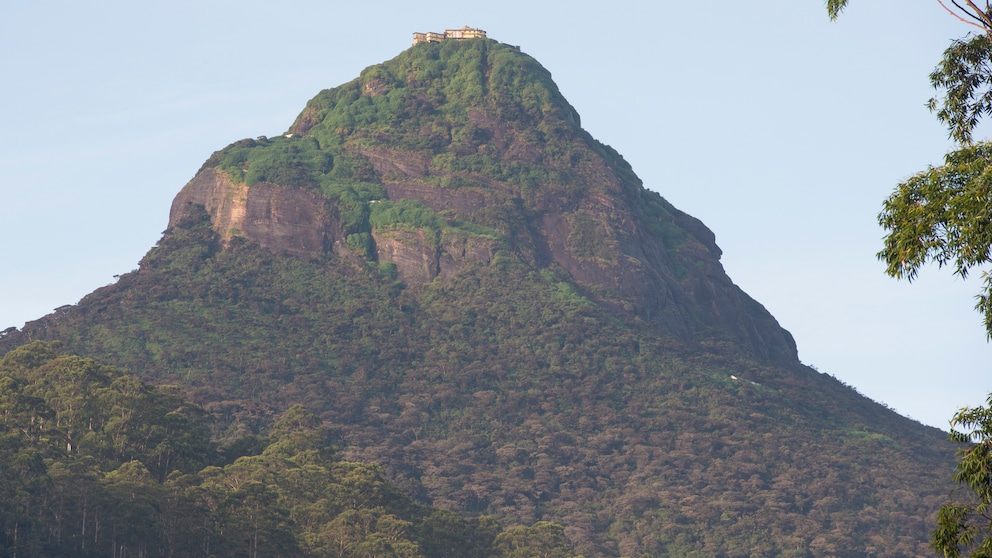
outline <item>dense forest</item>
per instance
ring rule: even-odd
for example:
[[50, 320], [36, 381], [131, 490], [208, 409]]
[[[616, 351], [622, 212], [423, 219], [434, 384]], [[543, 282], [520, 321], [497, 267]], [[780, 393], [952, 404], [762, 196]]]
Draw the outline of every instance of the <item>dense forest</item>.
[[382, 470], [377, 465], [340, 461], [320, 418], [298, 405], [289, 408], [263, 437], [246, 436], [219, 447], [208, 439], [209, 414], [179, 397], [168, 387], [154, 388], [125, 373], [92, 360], [62, 353], [58, 343], [35, 342], [8, 353], [0, 362], [0, 462], [4, 464], [0, 481], [0, 554], [6, 557], [61, 556], [306, 556], [451, 557], [573, 556], [558, 525], [546, 522], [503, 530], [492, 517], [465, 518], [415, 503], [383, 480]]
[[[168, 230], [135, 270], [73, 305], [0, 335], [11, 398], [18, 425], [44, 415], [45, 445], [30, 439], [31, 428], [9, 428], [11, 455], [27, 465], [7, 479], [22, 502], [4, 523], [4, 545], [16, 540], [21, 555], [50, 555], [62, 548], [105, 554], [123, 544], [137, 553], [252, 554], [264, 544], [285, 548], [283, 554], [347, 556], [557, 556], [577, 552], [587, 556], [924, 556], [932, 518], [950, 487], [954, 453], [942, 432], [911, 421], [798, 361], [792, 337], [724, 274], [712, 232], [643, 186], [617, 152], [589, 137], [543, 67], [515, 48], [481, 39], [416, 46], [349, 83], [317, 94], [284, 136], [239, 141], [213, 154], [176, 200]], [[92, 392], [126, 383], [147, 399], [140, 422], [121, 421], [112, 404], [85, 411], [107, 419], [58, 419], [61, 399], [39, 396], [33, 377], [64, 365], [102, 371], [108, 387], [91, 378]], [[145, 534], [112, 535], [117, 516], [142, 501]], [[56, 507], [55, 479], [72, 473], [67, 500]], [[135, 374], [153, 389], [90, 358]], [[117, 481], [142, 491], [111, 490]]]

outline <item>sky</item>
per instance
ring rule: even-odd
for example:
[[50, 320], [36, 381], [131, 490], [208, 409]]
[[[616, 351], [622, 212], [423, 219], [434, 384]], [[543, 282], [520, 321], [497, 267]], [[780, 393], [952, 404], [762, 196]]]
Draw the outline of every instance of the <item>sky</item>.
[[927, 77], [952, 39], [962, 38], [969, 30], [930, 0], [855, 0], [837, 22], [829, 22], [822, 0], [699, 3], [662, 1], [556, 2], [505, 0], [469, 6], [463, 1], [348, 3], [293, 0], [283, 1], [79, 1], [7, 2], [0, 23], [0, 329], [38, 318], [130, 272], [165, 230], [171, 200], [213, 152], [241, 138], [284, 133], [311, 96], [356, 78], [363, 68], [391, 58], [410, 46], [413, 32], [470, 26], [485, 29], [490, 38], [518, 46], [546, 66], [592, 136], [621, 152], [647, 186], [714, 230], [730, 278], [770, 311], [796, 337], [800, 359], [907, 416], [944, 430], [959, 407], [983, 404], [992, 387], [988, 364], [992, 353], [973, 301], [981, 286], [978, 272], [963, 281], [946, 269], [926, 268], [912, 284], [887, 277], [876, 256], [884, 233], [875, 219], [883, 201], [900, 181], [940, 161], [953, 145], [925, 104], [933, 94]]

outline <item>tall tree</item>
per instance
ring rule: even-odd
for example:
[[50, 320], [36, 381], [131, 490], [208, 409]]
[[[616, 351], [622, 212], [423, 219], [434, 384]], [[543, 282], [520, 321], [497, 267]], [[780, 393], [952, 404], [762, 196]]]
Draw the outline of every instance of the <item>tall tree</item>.
[[[887, 234], [878, 257], [886, 263], [886, 271], [891, 276], [912, 281], [923, 266], [932, 261], [940, 267], [949, 265], [962, 277], [992, 261], [992, 142], [975, 140], [973, 134], [981, 119], [992, 114], [992, 8], [987, 0], [982, 8], [970, 0], [951, 0], [951, 6], [937, 0], [942, 7], [963, 22], [982, 31], [951, 43], [944, 53], [941, 61], [929, 77], [931, 82], [940, 95], [929, 100], [929, 108], [948, 128], [949, 134], [958, 144], [958, 148], [947, 154], [943, 166], [931, 166], [902, 182], [884, 203], [878, 218]], [[992, 278], [986, 269], [981, 272], [983, 287], [977, 296], [976, 308], [983, 316], [987, 335], [992, 339]], [[834, 20], [848, 4], [847, 0], [827, 0], [828, 15]]]
[[[886, 262], [888, 275], [912, 280], [923, 265], [933, 261], [939, 266], [952, 265], [956, 274], [966, 277], [972, 269], [992, 262], [992, 141], [974, 141], [973, 132], [983, 117], [992, 116], [992, 4], [986, 0], [983, 8], [970, 0], [950, 0], [952, 7], [938, 0], [943, 8], [966, 24], [982, 31], [953, 42], [930, 77], [931, 83], [944, 97], [930, 99], [929, 107], [947, 127], [958, 148], [946, 155], [944, 165], [927, 168], [901, 183], [884, 203], [878, 221], [888, 232], [878, 257]], [[952, 420], [951, 439], [964, 445], [953, 477], [963, 488], [937, 514], [937, 527], [932, 533], [931, 548], [947, 557], [992, 557], [992, 398], [990, 394], [986, 406], [962, 409]], [[992, 275], [982, 270], [984, 288], [977, 297], [976, 309], [983, 313], [987, 336], [992, 340]], [[846, 6], [847, 0], [827, 0], [828, 15], [834, 20]]]

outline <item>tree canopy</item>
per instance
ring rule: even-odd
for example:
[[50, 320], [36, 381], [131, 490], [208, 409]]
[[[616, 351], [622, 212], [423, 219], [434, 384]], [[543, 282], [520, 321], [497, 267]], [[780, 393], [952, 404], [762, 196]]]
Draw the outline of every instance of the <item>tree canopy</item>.
[[[992, 141], [975, 141], [974, 131], [982, 119], [992, 115], [992, 9], [987, 1], [983, 10], [970, 0], [951, 2], [951, 6], [937, 0], [943, 8], [963, 22], [983, 31], [952, 42], [929, 78], [938, 95], [929, 100], [928, 106], [938, 119], [947, 126], [949, 135], [959, 146], [946, 155], [943, 165], [929, 167], [897, 185], [895, 190], [885, 201], [878, 217], [879, 223], [887, 232], [879, 258], [886, 263], [886, 271], [891, 276], [912, 281], [923, 266], [929, 263], [952, 266], [955, 274], [966, 278], [972, 270], [992, 262]], [[981, 271], [983, 286], [976, 298], [976, 310], [982, 313], [987, 334], [992, 339], [992, 278], [986, 269]], [[834, 20], [847, 5], [847, 0], [827, 0], [827, 9], [830, 17]]]

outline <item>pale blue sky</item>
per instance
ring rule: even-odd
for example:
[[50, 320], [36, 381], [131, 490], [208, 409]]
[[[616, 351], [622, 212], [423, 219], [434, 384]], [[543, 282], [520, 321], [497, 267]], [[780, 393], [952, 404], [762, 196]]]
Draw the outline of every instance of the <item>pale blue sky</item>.
[[132, 269], [165, 229], [170, 201], [212, 152], [240, 138], [281, 133], [316, 92], [353, 79], [364, 67], [391, 58], [409, 46], [412, 32], [467, 26], [485, 28], [493, 39], [519, 46], [548, 68], [592, 135], [622, 152], [646, 185], [714, 230], [728, 274], [794, 334], [802, 359], [913, 418], [943, 428], [958, 406], [981, 404], [992, 386], [987, 364], [992, 353], [973, 305], [979, 277], [963, 282], [945, 270], [927, 269], [913, 285], [887, 278], [875, 257], [882, 234], [874, 218], [896, 182], [940, 159], [950, 146], [945, 131], [923, 106], [931, 94], [927, 76], [950, 40], [968, 31], [932, 1], [856, 0], [838, 23], [829, 23], [821, 0], [695, 3], [629, 1], [560, 3], [506, 0], [475, 8], [456, 1], [352, 3], [301, 1], [111, 1], [83, 3], [60, 1], [7, 3], [0, 18], [0, 255], [0, 328], [21, 325], [114, 280], [112, 276]]

